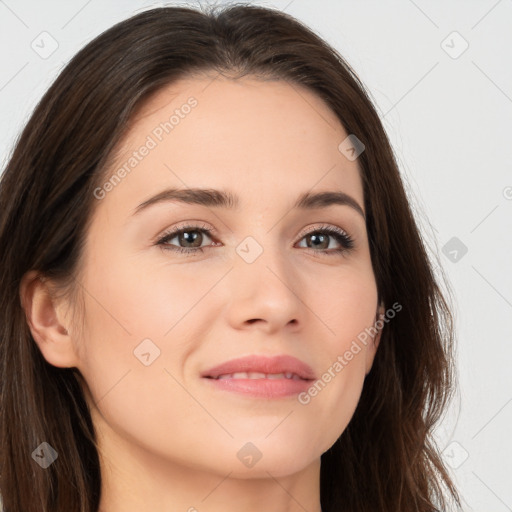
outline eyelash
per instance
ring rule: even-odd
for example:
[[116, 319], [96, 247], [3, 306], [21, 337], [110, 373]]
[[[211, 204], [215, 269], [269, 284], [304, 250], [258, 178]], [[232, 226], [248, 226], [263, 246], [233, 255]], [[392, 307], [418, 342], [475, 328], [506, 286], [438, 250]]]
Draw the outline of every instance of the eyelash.
[[[307, 232], [303, 234], [300, 240], [309, 235], [319, 233], [331, 236], [342, 246], [338, 249], [318, 250], [308, 247], [304, 249], [310, 250], [317, 254], [329, 256], [339, 255], [343, 253], [348, 252], [354, 247], [354, 240], [344, 231], [339, 228], [333, 226], [323, 225]], [[196, 231], [205, 233], [212, 239], [213, 230], [204, 225], [189, 225], [180, 227], [162, 235], [157, 241], [155, 245], [159, 245], [162, 250], [167, 251], [174, 251], [191, 255], [204, 252], [204, 247], [190, 248], [185, 248], [166, 244], [166, 242], [183, 233]]]

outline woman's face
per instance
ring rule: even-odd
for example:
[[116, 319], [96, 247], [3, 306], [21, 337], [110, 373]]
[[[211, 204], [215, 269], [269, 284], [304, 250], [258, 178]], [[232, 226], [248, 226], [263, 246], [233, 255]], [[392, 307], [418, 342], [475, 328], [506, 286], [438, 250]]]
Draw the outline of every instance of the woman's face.
[[[365, 226], [363, 190], [356, 159], [338, 146], [349, 136], [326, 105], [310, 91], [284, 81], [185, 79], [159, 92], [140, 111], [108, 175], [111, 181], [95, 191], [96, 208], [88, 235], [81, 283], [84, 287], [85, 330], [79, 334], [78, 367], [88, 385], [93, 417], [106, 453], [122, 443], [157, 461], [242, 477], [292, 474], [314, 463], [336, 441], [352, 417], [375, 352], [374, 343], [359, 344], [359, 351], [352, 350], [359, 334], [374, 324], [377, 308], [377, 292]], [[329, 192], [338, 200], [305, 201], [302, 196]], [[248, 360], [216, 369], [219, 365], [241, 358]], [[317, 391], [307, 392], [318, 379]], [[236, 205], [223, 200], [227, 194]]]

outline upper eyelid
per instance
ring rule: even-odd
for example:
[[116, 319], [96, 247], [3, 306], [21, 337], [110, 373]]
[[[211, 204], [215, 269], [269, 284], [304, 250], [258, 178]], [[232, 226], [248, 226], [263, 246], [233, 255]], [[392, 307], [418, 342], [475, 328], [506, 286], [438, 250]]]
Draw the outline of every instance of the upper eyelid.
[[[192, 221], [190, 223], [176, 226], [162, 233], [155, 238], [156, 242], [158, 242], [165, 238], [178, 236], [181, 232], [189, 230], [190, 231], [204, 231], [210, 238], [215, 237], [218, 232], [215, 228], [206, 225], [202, 223], [194, 225]], [[348, 237], [354, 239], [350, 232], [341, 227], [323, 222], [321, 225], [308, 228], [304, 231], [300, 231], [298, 235], [301, 239], [311, 233], [318, 231], [331, 229], [336, 231], [340, 231]]]

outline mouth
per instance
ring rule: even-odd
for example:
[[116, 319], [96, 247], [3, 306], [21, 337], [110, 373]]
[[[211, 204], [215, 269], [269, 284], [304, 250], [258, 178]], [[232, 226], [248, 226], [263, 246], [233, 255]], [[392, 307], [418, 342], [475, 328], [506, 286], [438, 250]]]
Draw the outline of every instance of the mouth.
[[203, 372], [201, 376], [208, 385], [221, 392], [228, 392], [267, 399], [293, 396], [307, 389], [315, 379], [314, 372], [310, 366], [294, 357], [286, 355], [271, 357], [254, 355], [228, 361]]
[[222, 374], [214, 378], [218, 380], [227, 379], [268, 379], [272, 380], [279, 379], [308, 380], [309, 379], [304, 379], [298, 375], [291, 372], [281, 373], [269, 373], [269, 374], [258, 372], [236, 372], [238, 373], [226, 374]]

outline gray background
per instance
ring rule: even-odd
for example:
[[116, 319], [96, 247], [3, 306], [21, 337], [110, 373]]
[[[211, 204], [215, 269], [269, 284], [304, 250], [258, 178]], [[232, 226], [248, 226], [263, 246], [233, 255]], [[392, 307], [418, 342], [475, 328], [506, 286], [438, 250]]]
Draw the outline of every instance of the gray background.
[[[279, 8], [306, 23], [342, 53], [369, 88], [398, 157], [408, 191], [436, 267], [442, 267], [455, 294], [454, 308], [458, 334], [459, 393], [436, 434], [465, 502], [464, 511], [493, 512], [512, 511], [512, 440], [510, 435], [512, 419], [512, 340], [509, 322], [512, 317], [512, 277], [511, 266], [512, 234], [512, 0], [456, 1], [397, 0], [393, 1], [335, 1], [277, 0], [273, 2], [249, 2]], [[161, 2], [88, 0], [58, 1], [0, 0], [0, 157], [3, 170], [17, 134], [61, 67], [88, 41], [118, 21], [152, 6], [175, 5], [198, 6], [197, 2]]]

